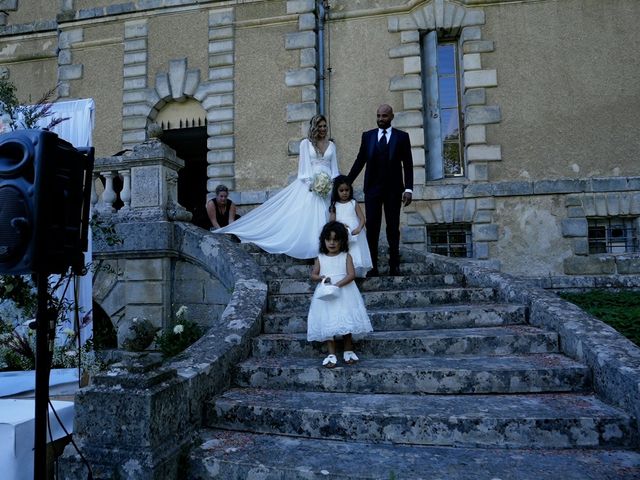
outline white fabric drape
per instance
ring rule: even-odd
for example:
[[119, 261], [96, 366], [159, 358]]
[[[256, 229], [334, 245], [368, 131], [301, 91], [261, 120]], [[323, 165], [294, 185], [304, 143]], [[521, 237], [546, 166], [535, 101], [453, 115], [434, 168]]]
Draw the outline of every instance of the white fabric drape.
[[[95, 119], [95, 104], [93, 99], [79, 99], [81, 100], [60, 101], [53, 104], [51, 110], [52, 116], [40, 120], [38, 126], [41, 128], [46, 127], [53, 118], [68, 118], [50, 130], [55, 133], [61, 138], [67, 141], [77, 148], [92, 147], [92, 136]], [[66, 300], [72, 305], [76, 305], [75, 297], [77, 294], [77, 304], [79, 311], [81, 344], [85, 343], [92, 335], [92, 275], [90, 271], [85, 275], [73, 278], [65, 296]], [[65, 342], [67, 338], [65, 330], [75, 330], [75, 313], [73, 309], [68, 313], [66, 321], [58, 325], [56, 340], [58, 344]], [[89, 231], [87, 252], [85, 254], [85, 266], [92, 261], [92, 238], [91, 231]], [[62, 295], [65, 290], [61, 289], [56, 295]], [[52, 277], [52, 281], [56, 282], [56, 278]]]
[[52, 116], [40, 121], [39, 125], [41, 128], [47, 125], [52, 118], [69, 118], [55, 127], [51, 130], [65, 140], [69, 142], [76, 147], [88, 147], [92, 146], [92, 135], [95, 119], [94, 120], [95, 106], [93, 99], [83, 99], [79, 100], [61, 101], [52, 104], [51, 110]]

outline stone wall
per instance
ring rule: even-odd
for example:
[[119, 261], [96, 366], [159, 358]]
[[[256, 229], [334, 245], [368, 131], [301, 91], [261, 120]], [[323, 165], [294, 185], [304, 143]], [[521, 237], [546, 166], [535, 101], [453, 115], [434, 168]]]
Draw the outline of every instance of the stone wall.
[[[228, 387], [232, 366], [249, 354], [251, 338], [259, 333], [261, 316], [266, 304], [267, 287], [259, 268], [248, 254], [227, 238], [212, 235], [197, 227], [183, 223], [165, 222], [159, 227], [167, 234], [149, 237], [149, 247], [156, 251], [164, 251], [168, 258], [176, 258], [189, 265], [178, 268], [185, 273], [198, 269], [213, 278], [228, 291], [233, 292], [221, 316], [210, 320], [208, 329], [202, 338], [178, 356], [162, 364], [153, 355], [137, 354], [126, 357], [107, 372], [96, 376], [91, 386], [80, 391], [75, 400], [74, 440], [92, 466], [94, 478], [126, 478], [149, 479], [177, 478], [179, 458], [185, 453], [195, 431], [203, 422], [204, 401]], [[86, 479], [86, 468], [74, 448], [67, 448], [61, 462], [64, 479]]]

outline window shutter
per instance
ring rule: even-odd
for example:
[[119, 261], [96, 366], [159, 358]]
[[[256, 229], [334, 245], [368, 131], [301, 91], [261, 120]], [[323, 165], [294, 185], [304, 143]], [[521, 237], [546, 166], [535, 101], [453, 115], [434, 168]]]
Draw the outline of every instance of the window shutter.
[[442, 146], [440, 116], [438, 83], [437, 54], [438, 37], [436, 31], [432, 31], [423, 37], [423, 70], [425, 73], [425, 79], [426, 105], [424, 110], [425, 114], [424, 122], [426, 129], [426, 144], [428, 149], [427, 156], [427, 176], [429, 180], [440, 179], [444, 177], [444, 171], [442, 157]]

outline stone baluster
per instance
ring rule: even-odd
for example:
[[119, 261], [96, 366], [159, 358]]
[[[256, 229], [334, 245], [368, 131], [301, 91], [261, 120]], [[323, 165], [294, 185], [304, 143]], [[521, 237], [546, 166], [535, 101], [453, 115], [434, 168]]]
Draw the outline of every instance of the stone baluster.
[[120, 193], [120, 198], [124, 205], [121, 210], [128, 210], [130, 209], [132, 193], [131, 192], [131, 173], [130, 169], [118, 170], [119, 175], [121, 176], [123, 181], [123, 185], [122, 189]]
[[91, 211], [95, 211], [99, 199], [98, 194], [96, 190], [96, 181], [97, 181], [99, 177], [98, 173], [94, 171], [92, 175], [91, 190], [90, 203], [91, 207]]
[[114, 189], [113, 184], [113, 180], [114, 172], [110, 171], [100, 172], [100, 173], [105, 179], [105, 184], [104, 191], [102, 195], [102, 200], [98, 208], [101, 212], [106, 213], [111, 213], [115, 211], [113, 207], [114, 202], [117, 200], [117, 195]]
[[[96, 159], [95, 171], [99, 172], [105, 179], [104, 191], [100, 192], [100, 185], [98, 185], [97, 195], [96, 214], [112, 216], [111, 220], [119, 222], [152, 221], [190, 221], [192, 215], [177, 202], [177, 184], [178, 172], [184, 165], [184, 161], [176, 156], [176, 152], [155, 138], [135, 146], [126, 155], [101, 158]], [[118, 193], [114, 189], [114, 179], [116, 175], [122, 179], [122, 189]], [[115, 216], [114, 202], [119, 199], [123, 202], [123, 206]]]

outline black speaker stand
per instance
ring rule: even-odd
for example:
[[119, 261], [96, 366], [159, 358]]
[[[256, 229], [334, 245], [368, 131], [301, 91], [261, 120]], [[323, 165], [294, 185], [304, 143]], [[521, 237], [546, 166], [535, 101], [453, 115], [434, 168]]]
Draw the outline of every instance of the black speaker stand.
[[47, 455], [47, 436], [50, 368], [52, 351], [50, 343], [50, 332], [55, 330], [55, 319], [51, 318], [48, 306], [48, 275], [43, 273], [36, 273], [38, 307], [36, 316], [35, 389], [35, 422], [34, 445], [34, 480], [48, 480]]

